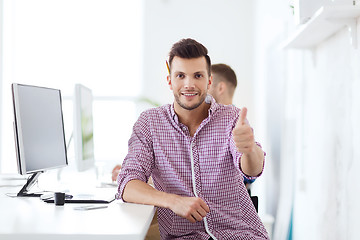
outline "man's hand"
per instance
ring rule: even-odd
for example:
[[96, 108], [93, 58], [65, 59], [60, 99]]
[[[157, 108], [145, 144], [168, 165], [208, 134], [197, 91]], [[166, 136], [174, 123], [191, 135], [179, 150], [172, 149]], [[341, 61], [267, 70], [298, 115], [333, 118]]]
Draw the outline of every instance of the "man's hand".
[[208, 206], [205, 201], [200, 198], [196, 197], [186, 197], [157, 190], [144, 182], [137, 180], [131, 180], [126, 185], [123, 193], [123, 197], [124, 201], [129, 202], [142, 204], [146, 204], [169, 209], [179, 216], [184, 218], [193, 223], [200, 221], [205, 217], [210, 210]]
[[239, 119], [234, 129], [233, 130], [233, 138], [236, 146], [239, 152], [241, 152], [245, 154], [253, 153], [255, 150], [256, 145], [255, 143], [253, 131], [246, 118], [247, 112], [247, 108], [243, 107], [241, 111]]
[[112, 173], [112, 181], [116, 181], [117, 178], [121, 169], [121, 165], [117, 165], [113, 168]]
[[207, 214], [210, 210], [207, 204], [201, 198], [195, 197], [184, 197], [176, 195], [172, 195], [173, 199], [171, 204], [169, 208], [177, 215], [186, 219], [192, 223], [194, 223], [198, 221], [202, 221], [202, 220]]
[[246, 118], [247, 110], [244, 106], [241, 111], [239, 119], [233, 131], [233, 138], [238, 151], [242, 153], [240, 164], [240, 168], [246, 175], [251, 176], [258, 176], [262, 172], [264, 160], [264, 153], [260, 147], [256, 145], [253, 131]]

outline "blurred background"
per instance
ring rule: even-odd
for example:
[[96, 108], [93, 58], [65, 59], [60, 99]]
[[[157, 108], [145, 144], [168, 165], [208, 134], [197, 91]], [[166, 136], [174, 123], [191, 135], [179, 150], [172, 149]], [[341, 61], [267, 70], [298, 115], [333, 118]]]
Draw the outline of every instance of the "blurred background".
[[[96, 161], [109, 173], [115, 164], [120, 164], [127, 153], [127, 142], [131, 133], [133, 124], [142, 111], [157, 104], [173, 103], [173, 96], [166, 82], [167, 71], [165, 63], [172, 44], [183, 38], [193, 38], [206, 45], [213, 63], [225, 63], [231, 66], [237, 74], [238, 84], [234, 100], [235, 106], [248, 108], [248, 118], [255, 131], [256, 140], [260, 142], [267, 153], [264, 174], [253, 184], [252, 193], [259, 196], [259, 215], [273, 217], [272, 239], [358, 239], [357, 229], [360, 223], [360, 206], [358, 202], [360, 195], [360, 125], [360, 53], [357, 44], [360, 38], [359, 1], [333, 0], [271, 0], [107, 0], [0, 0], [0, 173], [17, 173], [12, 123], [13, 115], [11, 92], [11, 82], [57, 88], [62, 91], [65, 132], [68, 143], [73, 130], [73, 101], [74, 85], [79, 82], [93, 90], [94, 141]], [[71, 145], [68, 152], [69, 163], [75, 157]]]

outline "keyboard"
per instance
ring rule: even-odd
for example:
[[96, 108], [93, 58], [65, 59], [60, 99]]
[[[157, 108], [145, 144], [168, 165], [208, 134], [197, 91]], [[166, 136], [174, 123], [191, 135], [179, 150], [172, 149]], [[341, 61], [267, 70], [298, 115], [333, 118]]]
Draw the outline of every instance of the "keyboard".
[[[110, 203], [115, 200], [115, 196], [113, 199], [109, 200], [91, 199], [65, 199], [65, 203], [74, 203], [91, 204], [106, 204]], [[43, 200], [44, 202], [49, 203], [54, 203], [54, 199], [46, 199], [48, 200]]]
[[[68, 193], [66, 198], [65, 196], [65, 203], [77, 203], [88, 204], [86, 203], [93, 204], [106, 204], [110, 203], [115, 200], [115, 193], [109, 193], [105, 194], [101, 193], [103, 194], [80, 194], [70, 195]], [[46, 198], [42, 198], [43, 201], [47, 203], [54, 203], [54, 196], [53, 196]], [[68, 196], [72, 196], [73, 197], [68, 197]]]

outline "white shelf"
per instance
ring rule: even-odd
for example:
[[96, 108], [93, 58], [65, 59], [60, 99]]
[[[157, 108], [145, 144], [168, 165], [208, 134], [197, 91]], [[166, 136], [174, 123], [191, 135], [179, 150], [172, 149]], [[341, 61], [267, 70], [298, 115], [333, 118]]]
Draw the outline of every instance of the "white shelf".
[[356, 29], [357, 20], [360, 16], [360, 6], [349, 5], [345, 6], [333, 5], [331, 6], [324, 6], [319, 9], [309, 21], [304, 24], [300, 25], [293, 35], [291, 35], [283, 45], [283, 48], [313, 48], [326, 39], [345, 27], [345, 26], [349, 27], [350, 33], [350, 40], [355, 48], [357, 48]]

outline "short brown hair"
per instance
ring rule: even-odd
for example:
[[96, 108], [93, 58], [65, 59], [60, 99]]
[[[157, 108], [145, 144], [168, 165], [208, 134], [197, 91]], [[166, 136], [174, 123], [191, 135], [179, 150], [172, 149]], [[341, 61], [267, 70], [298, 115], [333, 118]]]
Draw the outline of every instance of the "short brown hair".
[[209, 55], [208, 57], [208, 52], [207, 48], [200, 43], [193, 39], [188, 38], [186, 39], [182, 39], [174, 44], [171, 49], [169, 54], [169, 58], [170, 70], [171, 68], [172, 61], [175, 56], [182, 58], [192, 59], [193, 58], [198, 58], [204, 56], [206, 60], [207, 66], [207, 68], [209, 76], [211, 75], [211, 61]]
[[211, 67], [211, 72], [214, 74], [216, 74], [224, 81], [228, 84], [229, 84], [235, 89], [237, 85], [237, 80], [236, 75], [232, 68], [229, 66], [225, 64], [213, 64]]

